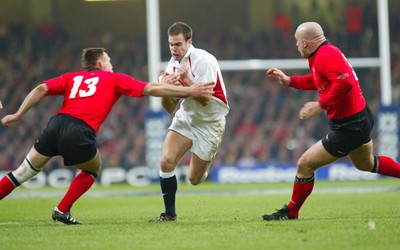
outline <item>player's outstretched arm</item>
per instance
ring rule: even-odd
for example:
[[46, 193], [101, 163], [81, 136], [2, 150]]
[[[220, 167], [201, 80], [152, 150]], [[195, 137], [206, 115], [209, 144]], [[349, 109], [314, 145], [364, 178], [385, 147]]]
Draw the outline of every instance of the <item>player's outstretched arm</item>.
[[[163, 98], [162, 96], [161, 105], [163, 106], [164, 110], [170, 114], [174, 113], [179, 102], [179, 99], [175, 97], [168, 96], [164, 96]], [[174, 74], [170, 75], [166, 73], [162, 73], [159, 77], [159, 82], [162, 83], [170, 84], [179, 86], [183, 84], [180, 81], [179, 83], [179, 79], [178, 75]]]
[[0, 103], [0, 109], [4, 108], [3, 107], [1, 100]]
[[16, 113], [7, 115], [1, 119], [1, 124], [5, 127], [6, 127], [11, 123], [17, 121], [19, 121], [29, 109], [39, 102], [47, 95], [48, 91], [48, 86], [45, 84], [40, 84], [29, 93], [24, 100]]
[[151, 83], [147, 84], [143, 90], [142, 94], [144, 95], [161, 97], [168, 96], [183, 96], [202, 97], [206, 97], [213, 94], [215, 92], [213, 91], [214, 83], [210, 81], [209, 83], [195, 84], [189, 87], [170, 85], [172, 84], [158, 83]]
[[290, 77], [283, 73], [280, 69], [275, 68], [271, 68], [266, 71], [266, 75], [275, 79], [282, 85], [287, 86], [290, 84]]
[[[212, 96], [212, 94], [209, 94], [209, 95], [198, 97], [194, 97], [193, 99], [200, 103], [203, 106], [205, 106], [209, 104], [211, 100]], [[195, 83], [194, 85], [196, 85]]]

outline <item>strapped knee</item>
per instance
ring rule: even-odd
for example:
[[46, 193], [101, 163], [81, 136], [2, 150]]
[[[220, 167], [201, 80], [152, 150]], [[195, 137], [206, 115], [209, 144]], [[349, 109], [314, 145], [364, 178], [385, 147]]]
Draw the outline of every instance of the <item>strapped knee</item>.
[[374, 165], [371, 171], [373, 173], [378, 173], [379, 169], [379, 160], [378, 156], [374, 156]]
[[12, 173], [15, 179], [21, 184], [25, 182], [31, 178], [36, 175], [40, 172], [40, 170], [34, 167], [30, 161], [28, 156], [26, 156], [26, 157], [21, 165], [14, 171]]
[[295, 176], [295, 182], [297, 182], [301, 184], [304, 184], [310, 182], [314, 180], [315, 174], [313, 173], [314, 174], [310, 177], [306, 178], [297, 178], [299, 177]]
[[88, 174], [94, 178], [96, 180], [98, 176], [98, 174], [97, 173], [84, 170], [81, 172], [84, 172]]

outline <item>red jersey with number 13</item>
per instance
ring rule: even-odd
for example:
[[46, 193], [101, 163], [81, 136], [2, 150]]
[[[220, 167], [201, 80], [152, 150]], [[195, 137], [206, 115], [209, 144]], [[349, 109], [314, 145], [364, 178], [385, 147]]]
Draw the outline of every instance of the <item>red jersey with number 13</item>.
[[48, 95], [64, 95], [64, 101], [62, 106], [58, 113], [63, 114], [68, 114], [85, 122], [97, 132], [99, 128], [106, 118], [117, 100], [123, 95], [134, 97], [143, 97], [142, 92], [147, 83], [135, 79], [127, 75], [119, 73], [107, 72], [96, 68], [95, 70], [70, 73], [66, 73], [58, 77], [43, 82], [49, 87]]
[[322, 108], [327, 111], [327, 115], [330, 119], [339, 120], [349, 117], [365, 109], [366, 103], [356, 75], [352, 67], [345, 56], [337, 47], [326, 42], [319, 47], [317, 51], [308, 58], [311, 74], [303, 76], [295, 76], [291, 77], [291, 81], [289, 86], [299, 89], [308, 90], [318, 90], [319, 96], [319, 102]]

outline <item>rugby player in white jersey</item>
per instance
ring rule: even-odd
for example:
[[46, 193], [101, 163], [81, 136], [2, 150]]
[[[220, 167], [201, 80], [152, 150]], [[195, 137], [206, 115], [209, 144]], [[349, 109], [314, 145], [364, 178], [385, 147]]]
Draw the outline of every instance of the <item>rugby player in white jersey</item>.
[[196, 48], [192, 45], [192, 30], [190, 26], [182, 22], [176, 22], [169, 27], [168, 32], [169, 48], [172, 56], [164, 72], [160, 78], [173, 74], [179, 75], [179, 81], [169, 82], [171, 84], [189, 86], [203, 82], [215, 82], [214, 94], [207, 97], [197, 98], [188, 97], [162, 98], [162, 105], [167, 112], [174, 115], [173, 120], [168, 130], [163, 146], [163, 150], [160, 165], [160, 183], [164, 201], [165, 211], [151, 221], [176, 221], [175, 201], [177, 188], [176, 168], [182, 157], [190, 150], [191, 158], [188, 173], [188, 178], [191, 184], [197, 185], [204, 181], [208, 174], [208, 170], [216, 154], [223, 137], [225, 129], [225, 116], [230, 112], [224, 83], [219, 65], [216, 58], [211, 54], [204, 50]]

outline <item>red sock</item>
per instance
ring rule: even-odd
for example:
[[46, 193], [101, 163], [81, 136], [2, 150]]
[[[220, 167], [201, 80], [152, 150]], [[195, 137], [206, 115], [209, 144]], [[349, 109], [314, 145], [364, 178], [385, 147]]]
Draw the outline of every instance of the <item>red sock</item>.
[[294, 183], [292, 196], [288, 206], [290, 210], [288, 214], [290, 216], [297, 217], [300, 209], [306, 199], [311, 193], [313, 189], [314, 185], [314, 174], [311, 178], [303, 179], [306, 182], [299, 182], [297, 176]]
[[67, 192], [57, 207], [62, 212], [69, 212], [71, 208], [75, 201], [79, 199], [93, 184], [95, 181], [95, 176], [93, 176], [87, 172], [82, 171], [82, 172], [75, 177], [71, 183], [69, 188]]
[[14, 184], [6, 174], [0, 181], [0, 200], [2, 199], [12, 192], [17, 186], [14, 185]]
[[391, 158], [384, 156], [380, 156], [378, 157], [379, 161], [378, 173], [382, 175], [389, 176], [393, 177], [400, 178], [400, 164]]

